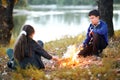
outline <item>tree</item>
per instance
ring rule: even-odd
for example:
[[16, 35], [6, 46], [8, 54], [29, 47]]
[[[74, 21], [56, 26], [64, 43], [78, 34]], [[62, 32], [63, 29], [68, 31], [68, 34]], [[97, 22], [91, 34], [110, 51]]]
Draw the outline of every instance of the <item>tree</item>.
[[15, 6], [16, 7], [13, 7], [18, 9], [18, 8], [22, 9], [23, 7], [23, 9], [27, 7], [28, 5], [28, 0], [19, 0]]
[[1, 3], [3, 5], [0, 5], [0, 20], [1, 18], [0, 23], [0, 44], [5, 44], [5, 45], [9, 43], [11, 36], [11, 31], [14, 25], [13, 24], [13, 15], [12, 17], [13, 12], [14, 4], [16, 0], [2, 0]]
[[2, 5], [0, 5], [0, 20], [1, 18], [0, 23], [0, 44], [5, 44], [5, 45], [9, 43], [11, 36], [11, 31], [13, 27], [13, 16], [12, 18], [14, 4], [14, 0], [3, 0], [1, 1]]
[[112, 23], [113, 13], [113, 0], [99, 0], [97, 1], [98, 5], [98, 9], [100, 13], [100, 18], [106, 22], [108, 26], [108, 36], [111, 37], [114, 35], [113, 22]]

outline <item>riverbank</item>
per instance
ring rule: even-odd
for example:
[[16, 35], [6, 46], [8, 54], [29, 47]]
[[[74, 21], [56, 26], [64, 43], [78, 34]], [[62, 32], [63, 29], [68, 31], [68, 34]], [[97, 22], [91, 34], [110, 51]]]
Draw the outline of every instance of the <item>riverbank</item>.
[[[81, 62], [80, 60], [79, 66], [75, 67], [66, 66], [65, 68], [64, 66], [61, 68], [57, 66], [59, 65], [53, 66], [56, 64], [52, 63], [52, 65], [46, 65], [47, 69], [42, 71], [33, 68], [25, 70], [11, 71], [13, 70], [8, 69], [8, 67], [6, 65], [8, 58], [6, 54], [6, 49], [9, 47], [13, 47], [14, 40], [11, 41], [11, 45], [7, 47], [3, 48], [2, 46], [0, 49], [0, 80], [14, 80], [18, 79], [20, 80], [25, 79], [40, 80], [38, 79], [47, 80], [53, 80], [70, 79], [77, 80], [81, 79], [94, 80], [98, 79], [102, 80], [106, 79], [111, 80], [109, 79], [116, 80], [114, 79], [119, 80], [120, 64], [120, 30], [115, 32], [115, 36], [109, 41], [109, 46], [104, 50], [103, 55], [103, 56], [99, 62], [99, 60], [95, 60], [94, 57], [80, 58]], [[51, 53], [51, 55], [55, 55], [61, 58], [66, 51], [68, 46], [71, 45], [78, 45], [82, 42], [85, 37], [84, 35], [79, 35], [75, 37], [66, 37], [59, 40], [49, 42], [45, 43], [45, 47], [44, 47], [47, 51]], [[75, 64], [73, 65], [72, 63], [72, 66], [75, 66]], [[48, 62], [49, 64], [49, 61]]]

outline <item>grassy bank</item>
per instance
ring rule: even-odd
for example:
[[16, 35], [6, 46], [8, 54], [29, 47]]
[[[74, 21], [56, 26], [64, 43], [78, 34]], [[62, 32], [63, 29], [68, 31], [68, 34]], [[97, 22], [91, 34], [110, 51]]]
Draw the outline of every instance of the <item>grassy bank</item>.
[[[5, 66], [7, 64], [5, 64], [8, 60], [6, 56], [5, 52], [7, 48], [5, 47], [6, 48], [1, 47], [0, 50], [0, 80], [2, 79], [7, 80], [11, 80], [9, 79], [16, 80], [119, 80], [120, 78], [119, 72], [120, 72], [120, 37], [120, 31], [116, 31], [115, 34], [115, 36], [113, 38], [109, 39], [109, 45], [103, 52], [103, 57], [101, 61], [103, 63], [100, 65], [93, 64], [91, 65], [86, 65], [81, 68], [80, 66], [74, 68], [68, 67], [61, 68], [57, 67], [56, 67], [52, 69], [52, 68], [45, 70], [39, 70], [35, 68], [31, 67], [30, 69], [24, 70], [18, 68], [18, 70], [16, 71], [12, 71]], [[77, 46], [81, 44], [85, 37], [85, 35], [81, 34], [75, 37], [67, 36], [59, 40], [57, 40], [46, 43], [45, 44], [44, 48], [53, 55], [60, 57], [64, 54], [67, 49], [68, 46], [71, 45], [75, 45]], [[13, 39], [8, 47], [13, 47], [13, 46], [15, 40]], [[86, 59], [89, 60], [89, 58]]]

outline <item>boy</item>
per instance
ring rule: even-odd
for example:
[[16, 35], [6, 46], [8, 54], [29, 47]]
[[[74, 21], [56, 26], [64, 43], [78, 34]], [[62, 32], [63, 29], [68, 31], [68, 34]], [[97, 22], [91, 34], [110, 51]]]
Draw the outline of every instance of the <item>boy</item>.
[[79, 46], [83, 48], [78, 54], [79, 57], [81, 55], [85, 57], [89, 55], [94, 55], [99, 56], [100, 54], [103, 50], [104, 49], [105, 49], [108, 44], [108, 30], [107, 25], [104, 21], [100, 20], [100, 16], [98, 10], [93, 10], [89, 12], [89, 18], [91, 22], [91, 24], [90, 24], [86, 35], [86, 39], [84, 41], [82, 45]]

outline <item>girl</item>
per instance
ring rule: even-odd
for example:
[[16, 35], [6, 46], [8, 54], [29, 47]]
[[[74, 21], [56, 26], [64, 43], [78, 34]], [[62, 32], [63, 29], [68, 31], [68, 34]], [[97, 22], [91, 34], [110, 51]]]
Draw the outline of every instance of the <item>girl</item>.
[[23, 28], [21, 33], [20, 36], [19, 36], [14, 48], [13, 52], [15, 60], [17, 60], [17, 61], [21, 68], [25, 69], [27, 66], [31, 65], [37, 67], [38, 69], [42, 69], [45, 68], [45, 67], [41, 59], [41, 56], [50, 60], [52, 59], [53, 60], [57, 60], [57, 58], [53, 57], [46, 52], [37, 42], [33, 40], [33, 36], [35, 33], [35, 32], [34, 28], [30, 25], [25, 25]]

